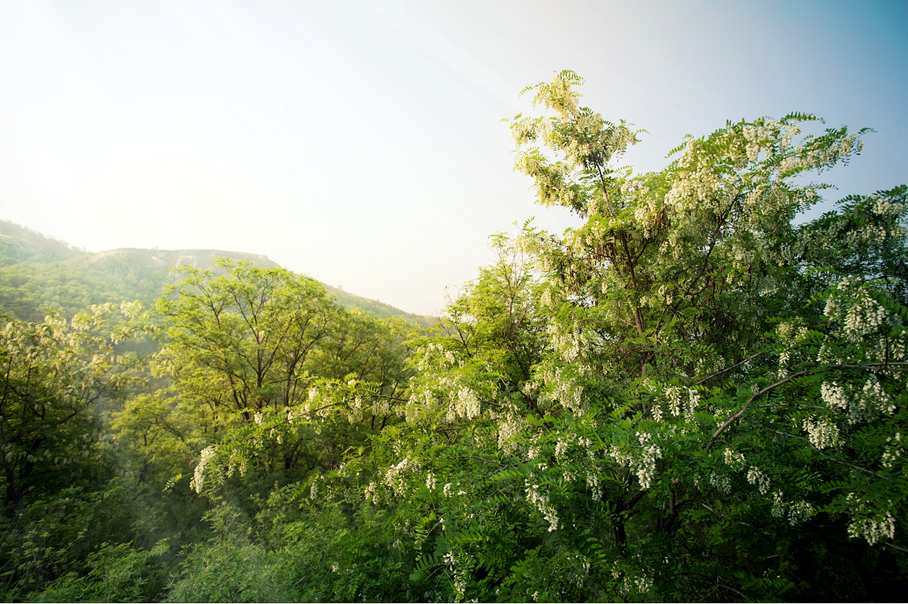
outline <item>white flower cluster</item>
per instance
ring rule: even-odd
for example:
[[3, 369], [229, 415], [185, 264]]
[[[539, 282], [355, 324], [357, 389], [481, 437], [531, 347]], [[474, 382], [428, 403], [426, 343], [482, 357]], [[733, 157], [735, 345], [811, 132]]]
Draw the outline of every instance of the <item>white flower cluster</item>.
[[573, 325], [569, 330], [565, 331], [556, 323], [549, 323], [548, 330], [552, 344], [559, 350], [562, 357], [566, 362], [573, 362], [577, 360], [582, 356], [583, 352], [589, 348], [589, 343], [587, 338], [578, 325]]
[[652, 414], [654, 421], [658, 422], [662, 422], [663, 418], [663, 412], [661, 403], [659, 401], [655, 401], [652, 407]]
[[773, 120], [768, 120], [766, 124], [754, 126], [745, 126], [742, 131], [743, 137], [747, 140], [746, 151], [749, 162], [757, 162], [760, 154], [762, 152], [769, 156], [773, 154], [772, 140], [780, 130], [780, 124]]
[[244, 476], [247, 470], [246, 459], [245, 455], [241, 452], [233, 448], [230, 453], [226, 462], [226, 470], [225, 474], [229, 479], [237, 472], [239, 472], [240, 476]]
[[724, 460], [725, 464], [731, 466], [736, 469], [741, 469], [745, 462], [745, 458], [743, 454], [734, 451], [730, 448], [727, 447], [724, 452]]
[[681, 412], [681, 390], [677, 387], [673, 386], [666, 389], [666, 397], [669, 403], [669, 408], [673, 416], [678, 416]]
[[761, 495], [765, 495], [768, 492], [771, 480], [768, 475], [767, 475], [758, 468], [752, 465], [749, 469], [747, 476], [747, 480], [749, 484], [758, 486], [759, 491]]
[[443, 347], [437, 343], [432, 343], [427, 346], [421, 347], [414, 352], [414, 357], [416, 364], [420, 371], [427, 371], [439, 366], [442, 370], [450, 368], [456, 364], [454, 355], [449, 351], [445, 351]]
[[874, 333], [887, 321], [887, 310], [872, 298], [866, 285], [856, 279], [845, 277], [837, 286], [836, 291], [828, 300], [824, 311], [825, 315], [841, 324], [845, 338], [853, 342], [860, 342], [868, 335]]
[[856, 519], [848, 525], [848, 533], [850, 538], [864, 537], [871, 546], [875, 545], [884, 538], [893, 539], [895, 532], [895, 520], [891, 513], [887, 512], [885, 516], [878, 520], [870, 518]]
[[384, 480], [385, 485], [392, 489], [399, 496], [403, 496], [406, 486], [404, 479], [404, 474], [412, 465], [408, 457], [406, 457], [396, 465], [390, 467], [386, 472]]
[[692, 389], [688, 389], [688, 399], [685, 411], [685, 421], [692, 423], [696, 420], [694, 414], [700, 402], [700, 394], [696, 391]]
[[805, 164], [821, 169], [831, 167], [839, 161], [855, 153], [859, 153], [863, 148], [863, 142], [858, 138], [858, 134], [852, 133], [834, 141], [831, 145], [823, 145], [815, 144], [798, 147], [797, 151], [801, 153]]
[[887, 438], [887, 444], [883, 454], [881, 462], [882, 466], [891, 469], [901, 457], [904, 448], [902, 439], [900, 433], [896, 433], [895, 438], [891, 437]]
[[481, 407], [479, 399], [476, 393], [469, 388], [461, 387], [459, 391], [454, 403], [454, 407], [458, 415], [463, 418], [469, 420], [479, 416], [481, 412]]
[[846, 394], [845, 389], [841, 387], [835, 382], [830, 383], [824, 382], [821, 386], [821, 398], [830, 407], [843, 410], [847, 410], [849, 406], [848, 398]]
[[723, 493], [728, 494], [731, 492], [731, 482], [727, 475], [722, 475], [711, 472], [709, 479], [709, 484]]
[[[388, 399], [376, 398], [373, 403], [372, 408], [373, 415], [380, 416], [384, 416], [390, 414], [390, 402]], [[354, 405], [361, 405], [358, 395], [354, 401]]]
[[821, 384], [821, 397], [829, 407], [840, 409], [847, 412], [848, 422], [852, 424], [873, 421], [881, 414], [893, 414], [897, 408], [892, 402], [891, 398], [883, 388], [875, 376], [871, 374], [861, 391], [857, 391], [849, 385], [840, 386], [835, 382]]
[[548, 496], [540, 493], [538, 484], [531, 484], [529, 478], [525, 483], [528, 502], [543, 515], [545, 519], [550, 525], [548, 531], [552, 532], [558, 529], [559, 519], [556, 512], [549, 502]]
[[885, 216], [889, 215], [894, 216], [898, 216], [906, 210], [905, 205], [896, 200], [884, 198], [877, 195], [872, 195], [868, 198], [875, 201], [874, 202], [873, 212], [878, 215]]
[[588, 486], [591, 491], [591, 498], [595, 501], [601, 500], [603, 493], [603, 489], [598, 474], [593, 471], [587, 471], [585, 475], [586, 481]]
[[796, 502], [786, 503], [783, 498], [783, 493], [780, 491], [775, 491], [773, 495], [773, 504], [771, 512], [774, 517], [779, 518], [784, 518], [787, 514], [790, 525], [795, 526], [808, 520], [818, 513], [809, 502], [802, 500]]
[[464, 598], [466, 587], [466, 569], [469, 565], [470, 559], [469, 555], [464, 556], [466, 564], [460, 563], [456, 558], [452, 549], [443, 556], [445, 566], [453, 573], [453, 584], [456, 595], [455, 602], [460, 602]]
[[817, 512], [810, 503], [802, 500], [789, 504], [788, 508], [789, 521], [791, 526], [795, 526], [808, 520], [815, 515]]
[[819, 450], [826, 448], [838, 446], [839, 440], [839, 430], [834, 420], [826, 416], [818, 418], [816, 415], [804, 420], [803, 424], [803, 428], [808, 434], [809, 440], [812, 446]]
[[648, 433], [638, 433], [638, 438], [641, 448], [636, 456], [631, 453], [624, 453], [617, 445], [613, 445], [609, 451], [609, 455], [620, 465], [629, 467], [637, 476], [642, 489], [649, 489], [655, 476], [656, 462], [661, 456], [661, 450], [658, 445], [652, 442], [652, 435]]
[[559, 367], [553, 370], [548, 368], [541, 376], [543, 382], [548, 386], [549, 390], [541, 395], [540, 399], [559, 403], [566, 409], [579, 416], [586, 413], [587, 407], [583, 398], [583, 387], [577, 384], [573, 377], [569, 378], [565, 377], [563, 369]]
[[430, 471], [427, 475], [426, 484], [427, 490], [433, 491], [436, 489], [437, 481], [433, 473]]
[[844, 242], [848, 248], [855, 249], [859, 249], [864, 246], [881, 246], [885, 241], [890, 233], [884, 226], [870, 225], [863, 225], [860, 230], [854, 230], [846, 232], [844, 236]]
[[634, 578], [633, 582], [633, 586], [634, 590], [637, 594], [645, 594], [651, 589], [653, 585], [653, 581], [644, 573], [639, 576]]
[[566, 434], [563, 438], [559, 438], [556, 443], [555, 453], [555, 457], [558, 464], [564, 464], [567, 460], [567, 452], [573, 439], [571, 434]]
[[194, 490], [197, 494], [201, 494], [204, 486], [205, 474], [205, 468], [214, 457], [218, 447], [214, 445], [204, 448], [200, 456], [200, 460], [195, 469], [193, 478], [190, 482], [190, 488]]
[[[704, 166], [698, 169], [687, 172], [683, 178], [678, 178], [672, 183], [672, 188], [665, 197], [667, 205], [674, 206], [677, 211], [681, 212], [696, 207], [697, 202], [711, 198], [722, 188], [723, 182], [719, 175], [714, 170]], [[691, 141], [688, 145], [683, 160], [688, 157], [693, 146]]]
[[616, 560], [610, 575], [616, 580], [622, 579], [619, 587], [621, 594], [626, 597], [635, 592], [639, 594], [645, 594], [652, 588], [653, 582], [644, 571], [640, 576], [634, 577], [630, 576], [625, 570], [623, 573]]
[[[671, 386], [666, 389], [664, 394], [668, 405], [668, 409], [672, 416], [678, 417], [683, 413], [686, 421], [691, 423], [695, 421], [694, 414], [700, 402], [700, 395], [695, 389], [687, 389], [686, 405], [684, 399], [684, 390], [675, 386]], [[663, 410], [660, 402], [656, 402], [653, 406], [652, 413], [655, 421], [661, 422], [663, 418]]]
[[513, 416], [509, 416], [506, 420], [501, 422], [499, 426], [498, 447], [506, 453], [510, 453], [514, 451], [518, 444], [516, 438], [520, 433], [523, 426], [523, 422], [520, 418]]

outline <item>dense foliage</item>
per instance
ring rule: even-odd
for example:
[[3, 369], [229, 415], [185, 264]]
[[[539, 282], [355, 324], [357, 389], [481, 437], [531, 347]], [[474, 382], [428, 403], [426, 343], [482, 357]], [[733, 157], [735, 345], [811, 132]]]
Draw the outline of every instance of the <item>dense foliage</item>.
[[[517, 235], [492, 238], [498, 259], [450, 301], [444, 319], [430, 330], [340, 307], [316, 281], [282, 270], [223, 260], [217, 271], [183, 268], [151, 312], [126, 303], [116, 331], [105, 336], [103, 319], [116, 308], [100, 305], [68, 322], [54, 314], [41, 323], [9, 322], [2, 335], [4, 506], [0, 577], [4, 599], [227, 601], [250, 600], [494, 601], [665, 600], [893, 600], [905, 589], [908, 573], [906, 444], [908, 353], [907, 186], [846, 198], [816, 221], [797, 221], [827, 187], [806, 179], [860, 153], [864, 131], [817, 127], [823, 121], [805, 113], [729, 124], [707, 137], [685, 139], [663, 171], [639, 175], [615, 166], [638, 137], [626, 122], [611, 123], [579, 103], [579, 76], [566, 71], [530, 90], [541, 115], [511, 119], [518, 169], [534, 179], [538, 203], [568, 207], [584, 224], [557, 237], [526, 224]], [[122, 347], [126, 337], [153, 337], [161, 348], [141, 362]]]

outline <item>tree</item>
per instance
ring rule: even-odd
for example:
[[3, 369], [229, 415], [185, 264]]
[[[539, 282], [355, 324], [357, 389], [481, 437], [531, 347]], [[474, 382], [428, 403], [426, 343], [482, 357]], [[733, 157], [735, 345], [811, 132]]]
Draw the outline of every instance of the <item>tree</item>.
[[340, 311], [317, 282], [281, 269], [265, 269], [223, 259], [218, 263], [227, 273], [216, 278], [213, 272], [186, 267], [179, 270], [186, 277], [177, 285], [168, 287], [168, 293], [159, 301], [158, 312], [168, 321], [167, 340], [160, 361], [173, 378], [183, 400], [198, 405], [206, 426], [213, 430], [222, 429], [238, 419], [247, 421], [265, 409], [293, 408], [306, 399], [310, 380], [306, 360], [320, 342], [328, 337], [330, 327]]
[[[159, 300], [158, 310], [166, 322], [166, 338], [157, 362], [173, 380], [169, 393], [160, 393], [176, 413], [161, 407], [148, 422], [148, 405], [134, 405], [118, 417], [118, 427], [154, 431], [164, 441], [174, 441], [174, 426], [188, 421], [198, 428], [192, 433], [179, 436], [200, 454], [191, 485], [199, 494], [234, 477], [234, 488], [254, 492], [273, 483], [303, 481], [308, 475], [339, 465], [348, 447], [361, 445], [371, 432], [380, 431], [393, 416], [391, 410], [405, 395], [409, 373], [404, 363], [406, 349], [402, 342], [412, 327], [400, 320], [377, 320], [357, 311], [349, 312], [336, 305], [316, 281], [279, 268], [265, 269], [221, 259], [222, 275], [190, 268], [181, 269], [186, 278]], [[133, 437], [133, 448], [151, 451]], [[257, 482], [247, 472], [271, 477]]]
[[[130, 525], [123, 489], [117, 485], [112, 443], [99, 418], [103, 410], [121, 398], [125, 387], [137, 378], [137, 356], [118, 350], [123, 343], [145, 331], [142, 304], [123, 302], [118, 309], [114, 304], [94, 305], [89, 312], [77, 313], [70, 322], [56, 314], [48, 315], [42, 323], [28, 323], [3, 317], [6, 322], [0, 330], [0, 482], [3, 494], [0, 536], [0, 592], [6, 600], [20, 599], [52, 578], [79, 567], [88, 553], [106, 539], [125, 537]], [[123, 315], [111, 322], [115, 310]], [[110, 322], [119, 326], [111, 330]]]
[[887, 597], [887, 586], [905, 573], [895, 528], [905, 522], [908, 489], [901, 445], [906, 426], [906, 349], [904, 281], [906, 194], [903, 187], [848, 201], [819, 220], [799, 227], [792, 219], [819, 200], [824, 184], [800, 184], [793, 177], [830, 168], [860, 152], [862, 133], [833, 127], [818, 135], [802, 135], [801, 126], [822, 121], [804, 113], [728, 124], [708, 137], [690, 138], [672, 152], [676, 158], [661, 172], [639, 175], [613, 167], [637, 136], [625, 122], [611, 123], [578, 103], [579, 76], [566, 71], [530, 90], [549, 114], [510, 122], [518, 150], [516, 168], [535, 178], [538, 203], [564, 205], [586, 221], [560, 238], [525, 228], [517, 249], [536, 257], [542, 284], [519, 288], [528, 312], [508, 313], [514, 296], [500, 266], [489, 268], [448, 308], [447, 336], [424, 343], [414, 356], [422, 373], [414, 379], [406, 423], [383, 435], [369, 458], [352, 460], [337, 484], [356, 477], [368, 501], [396, 512], [421, 556], [414, 575], [418, 588], [460, 599], [641, 597], [671, 599], [788, 598], [821, 592], [828, 598]]
[[92, 414], [92, 407], [106, 397], [112, 397], [129, 379], [136, 361], [134, 357], [117, 355], [116, 346], [140, 332], [137, 322], [143, 312], [140, 304], [123, 302], [119, 309], [129, 321], [112, 332], [106, 332], [106, 318], [117, 308], [112, 304], [92, 306], [90, 313], [78, 313], [69, 324], [59, 315], [48, 315], [43, 323], [28, 323], [10, 319], [0, 332], [0, 446], [4, 488], [4, 505], [10, 512], [29, 490], [45, 491], [72, 485], [77, 476], [95, 473], [100, 457], [104, 457], [104, 444], [99, 426]]

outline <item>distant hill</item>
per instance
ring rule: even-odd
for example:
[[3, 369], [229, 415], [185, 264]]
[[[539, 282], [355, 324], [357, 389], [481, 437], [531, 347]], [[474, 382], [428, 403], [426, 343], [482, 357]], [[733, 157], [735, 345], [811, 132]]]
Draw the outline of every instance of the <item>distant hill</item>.
[[9, 221], [0, 221], [0, 267], [25, 261], [42, 262], [51, 262], [64, 260], [85, 253], [66, 243], [46, 236], [30, 229]]
[[[280, 266], [264, 255], [220, 250], [168, 250], [125, 248], [93, 253], [87, 252], [8, 221], [0, 221], [0, 308], [11, 312], [24, 321], [42, 321], [47, 308], [60, 309], [67, 317], [93, 304], [139, 299], [149, 307], [162, 294], [165, 283], [173, 283], [179, 278], [170, 271], [182, 264], [203, 268], [214, 268], [216, 258], [225, 257], [237, 261], [247, 261], [264, 268]], [[422, 326], [432, 325], [437, 318], [411, 314], [386, 304], [351, 294], [326, 285], [326, 289], [342, 306], [359, 308], [378, 317], [398, 317]]]

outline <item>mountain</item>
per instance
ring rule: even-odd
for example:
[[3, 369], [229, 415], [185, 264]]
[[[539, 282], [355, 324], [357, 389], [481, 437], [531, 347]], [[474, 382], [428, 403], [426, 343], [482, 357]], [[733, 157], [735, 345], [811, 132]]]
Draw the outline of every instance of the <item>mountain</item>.
[[0, 221], [0, 267], [25, 261], [42, 262], [51, 262], [64, 260], [85, 253], [63, 242], [43, 235], [37, 232], [9, 221]]
[[[280, 266], [264, 255], [220, 250], [167, 250], [126, 248], [90, 253], [8, 221], [0, 221], [0, 308], [14, 313], [18, 318], [29, 321], [41, 321], [49, 308], [60, 309], [67, 317], [94, 304], [138, 299], [149, 307], [163, 293], [164, 285], [178, 280], [171, 270], [183, 264], [203, 268], [214, 268], [216, 258], [225, 257], [237, 261], [247, 261], [264, 268]], [[326, 289], [342, 306], [359, 308], [378, 317], [398, 317], [422, 326], [432, 325], [438, 319], [409, 313], [378, 301], [362, 297], [325, 285]]]

